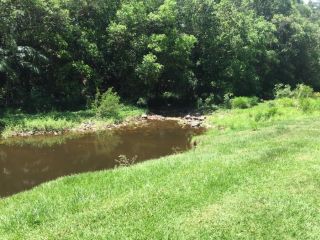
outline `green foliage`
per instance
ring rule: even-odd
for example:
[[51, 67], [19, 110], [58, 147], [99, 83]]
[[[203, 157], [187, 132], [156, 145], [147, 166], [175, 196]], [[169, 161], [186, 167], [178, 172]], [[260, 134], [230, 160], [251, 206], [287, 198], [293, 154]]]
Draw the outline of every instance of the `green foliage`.
[[306, 98], [299, 98], [298, 101], [298, 107], [304, 112], [308, 112], [313, 111], [312, 101], [311, 103], [310, 99]]
[[274, 89], [274, 95], [276, 99], [285, 98], [294, 98], [298, 99], [305, 98], [309, 98], [313, 96], [314, 96], [314, 91], [312, 87], [302, 84], [298, 84], [294, 90], [293, 91], [289, 85], [279, 84], [277, 84]]
[[218, 107], [215, 103], [215, 97], [212, 93], [211, 95], [205, 98], [206, 99], [199, 98], [197, 102], [197, 108], [205, 112], [208, 112], [219, 109], [218, 108]]
[[[194, 105], [201, 98], [200, 106], [207, 105], [206, 97], [214, 95], [214, 102], [208, 105], [221, 103], [226, 93], [232, 92], [237, 96], [257, 96], [261, 98], [272, 98], [275, 83], [293, 86], [302, 83], [318, 90], [320, 89], [320, 46], [319, 9], [289, 0], [276, 1], [250, 0], [239, 1], [229, 0], [214, 1], [200, 0], [127, 1], [112, 0], [108, 1], [94, 0], [90, 1], [80, 0], [23, 0], [19, 1], [7, 0], [0, 2], [0, 105], [4, 107], [22, 108], [33, 112], [56, 109], [71, 110], [83, 107], [93, 98], [97, 88], [102, 89], [113, 87], [122, 98], [135, 104], [140, 98], [149, 105]], [[279, 97], [290, 96], [278, 89]]]
[[263, 111], [259, 111], [255, 116], [254, 119], [256, 122], [261, 122], [259, 121], [265, 122], [271, 119], [276, 116], [276, 115], [280, 113], [279, 112], [278, 108], [275, 106], [268, 106], [270, 107]]
[[296, 100], [292, 98], [285, 97], [283, 98], [278, 98], [277, 101], [281, 106], [288, 107], [295, 107], [296, 105]]
[[262, 127], [267, 126], [272, 126], [275, 122], [280, 121], [289, 121], [295, 119], [302, 119], [315, 117], [313, 118], [317, 119], [320, 115], [320, 98], [310, 97], [312, 98], [302, 98], [298, 99], [294, 98], [282, 98], [269, 101], [265, 101], [253, 107], [244, 109], [234, 109], [226, 111], [222, 110], [217, 111], [211, 119], [212, 123], [220, 129], [238, 130], [251, 129], [256, 130]]
[[225, 108], [232, 108], [232, 100], [234, 96], [233, 93], [226, 93], [225, 95], [224, 93], [223, 104]]
[[[320, 128], [319, 115], [307, 115], [295, 108], [281, 106], [278, 100], [273, 102], [283, 114], [277, 115], [265, 122], [261, 120], [258, 124], [259, 130], [254, 132], [249, 124], [252, 119], [249, 115], [270, 108], [269, 103], [262, 103], [252, 109], [219, 111], [208, 117], [207, 121], [214, 126], [222, 126], [210, 129], [207, 133], [196, 138], [197, 147], [191, 151], [146, 162], [126, 168], [68, 176], [40, 186], [14, 196], [0, 200], [0, 235], [2, 239], [147, 239], [315, 239], [319, 238], [320, 217], [319, 212], [319, 158]], [[234, 130], [228, 128], [233, 124]]]
[[143, 83], [145, 87], [145, 92], [146, 92], [144, 96], [149, 97], [152, 92], [150, 94], [150, 90], [151, 92], [153, 86], [157, 84], [159, 80], [159, 78], [163, 70], [163, 65], [160, 64], [156, 62], [157, 58], [154, 54], [150, 53], [143, 57], [143, 59], [142, 63], [137, 66], [136, 70], [136, 74], [137, 74], [139, 79], [142, 80]]
[[38, 132], [43, 131], [47, 132], [54, 131], [58, 131], [61, 129], [70, 129], [73, 125], [64, 118], [54, 119], [56, 118], [49, 117], [45, 117], [47, 118], [43, 118], [35, 119], [31, 121], [27, 121], [26, 119], [22, 121], [20, 130], [21, 132], [32, 131]]
[[104, 118], [112, 118], [119, 119], [121, 118], [120, 114], [121, 108], [122, 106], [120, 102], [120, 98], [116, 92], [115, 93], [111, 87], [110, 89], [109, 89], [105, 92], [101, 94], [99, 91], [96, 94], [95, 99], [92, 105], [92, 107], [97, 117]]
[[289, 98], [293, 96], [294, 94], [291, 89], [291, 86], [289, 85], [280, 84], [276, 84], [274, 90], [274, 97], [278, 99], [281, 98]]
[[238, 108], [240, 109], [244, 109], [252, 107], [257, 105], [259, 101], [260, 100], [256, 97], [236, 97], [231, 100], [231, 107], [234, 109]]
[[1, 119], [5, 127], [2, 133], [1, 132], [2, 137], [10, 137], [19, 134], [34, 134], [51, 133], [56, 132], [61, 133], [66, 131], [75, 130], [83, 131], [83, 125], [91, 125], [96, 130], [105, 129], [106, 125], [112, 124], [122, 119], [139, 116], [145, 112], [144, 110], [128, 105], [122, 105], [118, 114], [118, 118], [111, 117], [106, 119], [99, 117], [95, 111], [91, 109], [73, 112], [69, 111], [65, 112], [58, 112], [56, 111], [44, 113], [28, 114], [18, 111], [8, 111], [4, 113]]
[[293, 92], [294, 96], [295, 97], [299, 99], [304, 98], [309, 98], [313, 96], [314, 95], [314, 91], [312, 87], [302, 84], [299, 84]]

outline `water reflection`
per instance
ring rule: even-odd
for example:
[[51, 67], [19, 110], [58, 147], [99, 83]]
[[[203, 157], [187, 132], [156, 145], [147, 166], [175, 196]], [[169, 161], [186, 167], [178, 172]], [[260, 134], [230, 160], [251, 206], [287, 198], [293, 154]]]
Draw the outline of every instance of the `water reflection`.
[[0, 145], [0, 196], [7, 196], [28, 189], [43, 182], [63, 176], [78, 173], [113, 168], [116, 164], [116, 160], [120, 155], [124, 155], [130, 158], [137, 156], [137, 162], [174, 153], [175, 149], [186, 150], [190, 147], [190, 139], [192, 135], [201, 132], [187, 127], [183, 127], [174, 121], [152, 121], [140, 126], [130, 126], [115, 130], [102, 132], [95, 134], [85, 134], [81, 135], [71, 134], [62, 136], [42, 137], [18, 138], [2, 141]]

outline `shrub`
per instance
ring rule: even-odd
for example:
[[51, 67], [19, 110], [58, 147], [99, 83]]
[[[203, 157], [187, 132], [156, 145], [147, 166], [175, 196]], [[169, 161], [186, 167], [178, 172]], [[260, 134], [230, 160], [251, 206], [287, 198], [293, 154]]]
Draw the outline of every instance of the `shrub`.
[[238, 108], [243, 109], [252, 107], [257, 105], [259, 101], [257, 97], [237, 97], [231, 100], [231, 107], [234, 108]]
[[226, 93], [225, 95], [224, 93], [224, 98], [223, 103], [226, 108], [230, 108], [232, 107], [231, 102], [233, 97], [233, 93]]
[[213, 111], [218, 109], [217, 105], [215, 105], [215, 99], [214, 101], [215, 96], [212, 94], [209, 95], [209, 96], [204, 99], [200, 98], [197, 101], [197, 108], [202, 111], [207, 112]]
[[276, 84], [274, 90], [274, 94], [275, 98], [293, 98], [291, 97], [298, 98], [306, 98], [314, 96], [314, 92], [313, 88], [303, 84], [298, 84], [294, 90], [291, 90], [291, 87], [288, 85], [280, 84]]
[[291, 89], [290, 85], [278, 84], [276, 84], [274, 90], [274, 97], [277, 98], [291, 98], [293, 95], [293, 93]]
[[120, 99], [116, 92], [114, 92], [112, 88], [109, 88], [106, 92], [102, 94], [98, 91], [95, 97], [95, 99], [92, 107], [95, 112], [97, 117], [104, 118], [112, 118], [119, 119], [120, 117], [121, 106]]
[[302, 98], [308, 98], [313, 96], [314, 95], [314, 91], [313, 88], [303, 84], [299, 84], [293, 92], [294, 96], [295, 97], [299, 99]]

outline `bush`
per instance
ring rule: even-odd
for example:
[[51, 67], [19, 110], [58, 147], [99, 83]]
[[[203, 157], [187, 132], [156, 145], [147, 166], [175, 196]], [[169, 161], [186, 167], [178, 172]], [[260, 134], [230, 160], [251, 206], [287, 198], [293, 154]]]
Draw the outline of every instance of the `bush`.
[[308, 98], [313, 96], [314, 95], [314, 91], [313, 88], [303, 84], [298, 84], [300, 85], [297, 85], [296, 89], [293, 91], [294, 97], [299, 99], [302, 98]]
[[227, 93], [223, 95], [225, 96], [224, 97], [223, 104], [225, 108], [230, 108], [232, 107], [231, 102], [233, 97], [233, 93]]
[[213, 111], [218, 109], [218, 107], [219, 106], [215, 105], [214, 95], [212, 94], [209, 95], [209, 96], [204, 99], [200, 98], [197, 101], [197, 108], [202, 111], [207, 112]]
[[244, 109], [252, 107], [257, 105], [259, 101], [257, 97], [237, 97], [231, 100], [231, 107], [234, 108]]
[[114, 92], [112, 88], [111, 88], [106, 91], [106, 92], [102, 94], [98, 91], [95, 97], [95, 99], [92, 107], [95, 112], [97, 117], [104, 118], [113, 118], [118, 119], [120, 118], [120, 114], [121, 108], [120, 98], [116, 92]]
[[278, 99], [279, 98], [291, 98], [293, 95], [293, 93], [291, 89], [290, 85], [278, 84], [276, 84], [274, 90], [274, 97]]
[[288, 85], [281, 84], [277, 84], [274, 89], [274, 94], [275, 98], [299, 98], [297, 99], [304, 98], [312, 97], [314, 96], [314, 92], [313, 88], [303, 84], [298, 84], [294, 90], [291, 90], [291, 87]]

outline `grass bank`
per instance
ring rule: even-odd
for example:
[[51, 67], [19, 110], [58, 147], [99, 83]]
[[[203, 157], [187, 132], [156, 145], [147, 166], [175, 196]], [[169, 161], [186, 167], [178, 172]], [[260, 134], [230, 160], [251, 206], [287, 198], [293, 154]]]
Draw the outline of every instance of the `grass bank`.
[[69, 111], [63, 112], [53, 112], [34, 114], [28, 114], [20, 112], [6, 112], [1, 118], [1, 119], [5, 126], [1, 134], [2, 137], [8, 137], [16, 135], [28, 135], [40, 133], [45, 133], [60, 132], [67, 131], [72, 129], [77, 130], [77, 129], [81, 130], [83, 124], [88, 123], [96, 129], [133, 117], [138, 116], [144, 113], [144, 110], [131, 106], [126, 105], [122, 105], [119, 109], [119, 116], [116, 118], [103, 118], [97, 117], [96, 112], [91, 109], [73, 112]]
[[318, 99], [307, 99], [308, 103], [302, 103], [298, 100], [290, 99], [281, 99], [264, 103], [249, 109], [239, 110], [222, 110], [208, 117], [207, 122], [213, 126], [205, 135], [196, 138], [198, 146], [191, 151], [136, 165], [131, 167], [67, 177], [44, 184], [32, 190], [0, 201], [0, 239], [317, 239], [320, 233], [320, 187], [320, 146], [320, 107]]

